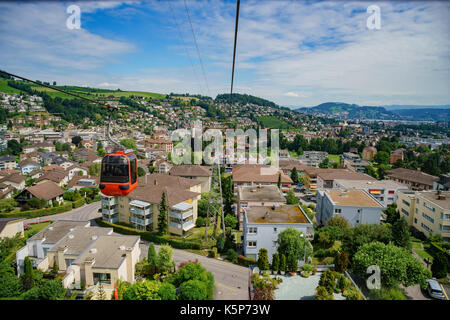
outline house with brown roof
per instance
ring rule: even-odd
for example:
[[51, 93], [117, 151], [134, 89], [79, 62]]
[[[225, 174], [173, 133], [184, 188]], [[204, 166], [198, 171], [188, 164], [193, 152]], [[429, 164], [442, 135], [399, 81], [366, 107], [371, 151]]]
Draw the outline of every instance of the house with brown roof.
[[402, 168], [395, 168], [397, 169], [388, 170], [386, 173], [386, 178], [408, 185], [410, 189], [419, 191], [426, 190], [432, 190], [434, 182], [438, 181], [439, 179], [438, 177], [430, 175], [421, 171], [417, 170], [413, 170]]
[[29, 187], [24, 190], [15, 197], [15, 200], [21, 204], [25, 204], [29, 199], [33, 198], [42, 199], [46, 201], [50, 206], [54, 200], [59, 202], [63, 201], [62, 195], [66, 192], [58, 186], [58, 185], [51, 181], [46, 181], [41, 183], [34, 186]]
[[212, 167], [208, 166], [196, 165], [177, 165], [172, 167], [169, 171], [169, 175], [182, 177], [185, 178], [197, 180], [201, 182], [201, 192], [209, 192], [210, 187], [211, 183], [212, 173]]
[[68, 191], [73, 191], [77, 189], [86, 188], [84, 187], [91, 188], [98, 188], [99, 186], [100, 177], [88, 176], [89, 175], [80, 176], [76, 175], [69, 181], [67, 185]]
[[13, 193], [14, 193], [15, 188], [9, 185], [3, 184], [5, 183], [0, 183], [0, 199], [7, 199], [11, 198]]
[[81, 148], [82, 149], [78, 149], [74, 150], [73, 155], [75, 161], [80, 162], [93, 162], [101, 158], [99, 156], [98, 157], [95, 151], [91, 149]]
[[19, 166], [22, 173], [24, 175], [28, 174], [35, 170], [39, 170], [41, 167], [42, 166], [38, 163], [29, 158], [22, 160], [20, 163], [19, 161]]
[[234, 166], [232, 170], [232, 176], [234, 187], [236, 193], [239, 186], [266, 185], [277, 185], [280, 175], [281, 177], [281, 185], [282, 189], [291, 187], [293, 183], [291, 178], [287, 175], [281, 170], [275, 167], [267, 165], [255, 164], [245, 164]]
[[13, 187], [18, 190], [23, 190], [25, 187], [25, 177], [18, 173], [12, 173], [14, 174], [10, 174], [0, 179], [0, 183], [2, 183]]
[[69, 181], [69, 176], [68, 172], [57, 170], [46, 171], [42, 176], [37, 179], [36, 178], [35, 184], [37, 185], [50, 181], [56, 184], [60, 187], [62, 187], [68, 183]]
[[376, 179], [366, 174], [361, 173], [357, 172], [347, 169], [332, 169], [328, 170], [324, 169], [327, 171], [318, 171], [317, 176], [317, 189], [329, 189], [333, 188], [333, 184], [334, 180], [340, 179], [345, 180], [357, 180], [376, 181]]

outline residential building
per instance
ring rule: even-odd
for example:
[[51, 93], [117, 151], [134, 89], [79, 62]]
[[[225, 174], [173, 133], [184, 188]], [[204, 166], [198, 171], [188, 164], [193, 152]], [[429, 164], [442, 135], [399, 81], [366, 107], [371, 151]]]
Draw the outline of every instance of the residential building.
[[404, 217], [412, 227], [421, 232], [428, 238], [431, 234], [438, 234], [442, 236], [444, 242], [450, 242], [450, 192], [446, 191], [400, 191], [398, 195], [397, 208], [401, 217]]
[[20, 234], [20, 238], [24, 236], [24, 228], [23, 223], [25, 219], [26, 218], [0, 218], [0, 239], [5, 238], [12, 238], [16, 236], [18, 234]]
[[358, 154], [347, 152], [348, 153], [343, 153], [340, 158], [340, 166], [343, 168], [350, 167], [354, 168], [357, 172], [361, 172], [362, 174], [365, 170], [365, 167], [371, 164], [366, 160], [361, 159]]
[[11, 186], [18, 190], [23, 190], [25, 187], [25, 177], [21, 175], [18, 173], [14, 173], [7, 175], [2, 178], [0, 178], [0, 183]]
[[51, 170], [46, 172], [42, 176], [38, 178], [35, 182], [37, 185], [50, 181], [56, 184], [60, 187], [62, 187], [66, 185], [69, 181], [69, 173], [63, 170]]
[[24, 259], [28, 256], [33, 261], [33, 266], [43, 271], [47, 271], [49, 267], [48, 260], [46, 259], [48, 250], [49, 250], [72, 229], [79, 226], [84, 226], [88, 227], [91, 223], [88, 221], [60, 220], [57, 220], [27, 240], [25, 246], [17, 251], [16, 255], [17, 271], [18, 275], [24, 273]]
[[450, 191], [450, 173], [446, 173], [444, 174], [440, 174], [438, 180], [433, 182], [433, 190]]
[[58, 186], [58, 185], [51, 181], [47, 181], [34, 186], [29, 187], [24, 190], [15, 197], [15, 200], [21, 204], [25, 204], [28, 200], [34, 197], [38, 199], [43, 199], [50, 205], [52, 205], [53, 201], [62, 202], [63, 198], [62, 197], [65, 191]]
[[67, 185], [68, 191], [73, 191], [78, 190], [82, 188], [98, 188], [99, 186], [99, 182], [100, 178], [98, 177], [84, 176], [77, 176], [79, 175], [75, 176], [69, 181]]
[[363, 190], [354, 189], [348, 190], [342, 189], [320, 190], [317, 191], [316, 220], [319, 226], [325, 225], [328, 219], [334, 216], [341, 216], [347, 219], [349, 223], [352, 227], [362, 224], [380, 224], [382, 211], [386, 208], [367, 192]]
[[195, 226], [195, 222], [197, 218], [197, 202], [200, 198], [200, 193], [189, 191], [191, 187], [198, 188], [198, 185], [192, 185], [188, 188], [180, 186], [174, 186], [170, 187], [161, 185], [161, 180], [153, 179], [151, 183], [145, 183], [146, 179], [140, 179], [138, 187], [124, 197], [111, 197], [102, 195], [102, 214], [103, 220], [114, 223], [121, 222], [128, 224], [137, 229], [141, 230], [154, 231], [158, 230], [158, 225], [159, 207], [163, 192], [166, 194], [168, 210], [168, 216], [169, 232], [178, 235], [184, 235]]
[[181, 177], [201, 181], [201, 193], [209, 192], [210, 187], [211, 183], [212, 173], [212, 167], [208, 166], [194, 165], [178, 165], [172, 167], [169, 171], [169, 175]]
[[376, 181], [376, 179], [366, 174], [361, 173], [357, 172], [347, 169], [327, 169], [323, 170], [319, 170], [317, 174], [317, 189], [326, 189], [333, 188], [333, 184], [335, 179], [355, 180], [359, 180]]
[[302, 154], [299, 158], [301, 162], [309, 166], [318, 167], [321, 162], [328, 157], [328, 153], [323, 151], [304, 151], [303, 156]]
[[394, 203], [397, 202], [398, 194], [399, 191], [407, 191], [410, 189], [406, 185], [390, 180], [356, 180], [336, 179], [333, 183], [333, 189], [351, 189], [364, 190], [378, 201], [385, 207]]
[[4, 156], [0, 156], [0, 170], [7, 169], [16, 169], [17, 165], [16, 158], [10, 155], [2, 155]]
[[32, 171], [41, 169], [41, 165], [38, 163], [30, 159], [26, 159], [20, 162], [19, 163], [19, 167], [23, 175], [26, 175], [32, 172]]
[[399, 160], [403, 160], [404, 158], [404, 151], [406, 151], [406, 149], [401, 148], [396, 150], [395, 150], [390, 153], [390, 164], [394, 164], [395, 163]]
[[408, 185], [410, 189], [419, 191], [424, 190], [432, 190], [434, 183], [440, 179], [438, 177], [427, 174], [418, 170], [413, 170], [402, 168], [395, 168], [397, 169], [388, 170], [386, 173], [386, 178]]
[[269, 263], [271, 263], [273, 254], [277, 252], [278, 244], [277, 245], [278, 236], [282, 231], [288, 228], [293, 228], [299, 231], [308, 239], [312, 239], [314, 234], [313, 224], [303, 210], [299, 205], [274, 205], [270, 206], [253, 206], [248, 208], [244, 211], [243, 228], [243, 248], [245, 256], [257, 260], [258, 258], [258, 253], [261, 248], [265, 248], [268, 252]]
[[234, 185], [234, 191], [237, 192], [239, 186], [244, 186], [267, 185], [273, 185], [277, 186], [280, 176], [281, 178], [281, 189], [285, 188], [289, 189], [293, 185], [292, 179], [281, 170], [273, 166], [264, 165], [260, 164], [245, 164], [234, 166], [232, 170], [232, 177]]
[[64, 287], [71, 289], [78, 289], [83, 282], [87, 289], [96, 292], [101, 283], [107, 299], [110, 299], [114, 292], [114, 286], [118, 279], [133, 284], [135, 281], [135, 265], [139, 260], [141, 252], [140, 247], [140, 237], [127, 235], [102, 235], [92, 242], [72, 263], [68, 268], [65, 276], [62, 281]]
[[237, 194], [237, 216], [239, 223], [240, 231], [243, 227], [243, 221], [244, 211], [250, 207], [257, 206], [264, 206], [281, 205], [285, 204], [286, 200], [283, 194], [279, 188], [275, 185], [258, 185], [254, 186], [239, 186]]
[[371, 161], [373, 160], [376, 153], [377, 153], [377, 149], [375, 147], [371, 146], [367, 147], [365, 147], [362, 152], [362, 159], [365, 160]]

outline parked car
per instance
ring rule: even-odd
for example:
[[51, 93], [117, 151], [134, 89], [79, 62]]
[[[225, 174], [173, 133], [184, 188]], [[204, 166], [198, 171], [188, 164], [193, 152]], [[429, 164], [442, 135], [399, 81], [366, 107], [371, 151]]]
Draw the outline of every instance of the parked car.
[[439, 283], [436, 280], [432, 279], [428, 279], [427, 281], [428, 285], [427, 287], [427, 291], [432, 298], [443, 300], [446, 300], [443, 290]]

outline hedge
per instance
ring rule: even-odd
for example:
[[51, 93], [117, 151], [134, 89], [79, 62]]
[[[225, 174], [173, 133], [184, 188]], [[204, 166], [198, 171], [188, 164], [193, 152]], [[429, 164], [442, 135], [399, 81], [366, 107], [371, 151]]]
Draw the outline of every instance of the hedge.
[[25, 211], [21, 211], [11, 214], [0, 214], [0, 218], [13, 218], [17, 217], [32, 218], [51, 215], [61, 213], [72, 210], [72, 203], [67, 203], [58, 207], [45, 208], [33, 210]]
[[154, 232], [145, 231], [134, 229], [134, 228], [122, 225], [110, 223], [106, 221], [105, 222], [102, 218], [98, 218], [94, 221], [100, 226], [113, 228], [114, 232], [127, 235], [138, 235], [144, 240], [155, 243], [160, 244], [168, 244], [174, 248], [181, 249], [194, 249], [198, 250], [201, 249], [201, 244], [199, 243], [186, 240], [171, 239], [161, 236]]
[[81, 198], [72, 202], [72, 206], [73, 208], [77, 208], [83, 206], [85, 203], [85, 198]]
[[438, 252], [442, 252], [447, 258], [448, 259], [450, 259], [450, 253], [445, 249], [440, 246], [442, 245], [434, 242], [431, 242], [430, 249], [429, 249], [434, 257]]
[[253, 259], [240, 255], [238, 257], [238, 264], [248, 267], [248, 266], [257, 264], [257, 262]]

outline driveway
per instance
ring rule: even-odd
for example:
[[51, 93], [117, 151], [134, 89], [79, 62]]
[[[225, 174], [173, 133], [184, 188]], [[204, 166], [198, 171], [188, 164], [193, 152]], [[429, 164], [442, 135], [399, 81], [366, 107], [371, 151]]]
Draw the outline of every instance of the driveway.
[[[174, 254], [173, 259], [177, 266], [182, 262], [185, 262], [189, 260], [194, 261], [197, 259], [207, 270], [213, 274], [215, 282], [215, 289], [214, 300], [248, 300], [249, 298], [248, 284], [249, 278], [249, 269], [245, 267], [240, 266], [224, 261], [207, 257], [186, 251], [177, 249], [173, 249]], [[141, 255], [140, 260], [147, 258], [149, 242], [145, 241], [141, 241]], [[159, 250], [159, 246], [155, 245], [156, 250]]]
[[25, 220], [25, 223], [31, 223], [48, 220], [70, 220], [85, 221], [95, 219], [101, 217], [101, 213], [97, 211], [101, 206], [101, 201], [100, 201], [89, 204], [86, 204], [81, 207], [63, 213], [52, 215], [35, 218]]

